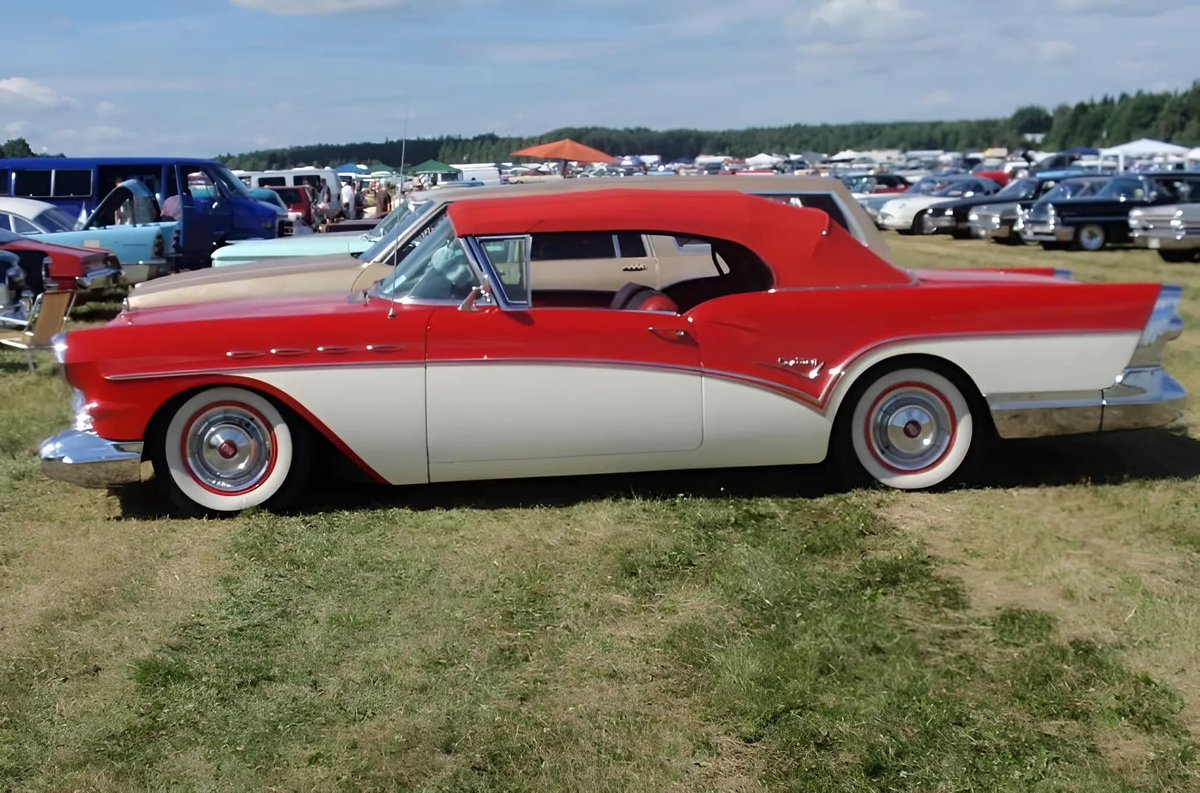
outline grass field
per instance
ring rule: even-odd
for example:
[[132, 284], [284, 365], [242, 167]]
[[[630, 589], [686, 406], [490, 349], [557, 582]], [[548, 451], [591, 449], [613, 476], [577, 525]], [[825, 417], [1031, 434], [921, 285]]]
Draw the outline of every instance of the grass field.
[[[819, 471], [804, 468], [667, 474], [319, 492], [303, 514], [254, 513], [217, 521], [159, 519], [101, 493], [49, 482], [36, 471], [36, 443], [67, 422], [67, 390], [49, 364], [30, 377], [18, 355], [0, 359], [0, 789], [17, 791], [244, 790], [404, 790], [1177, 791], [1200, 790], [1200, 666], [1196, 664], [1200, 609], [1200, 415], [1194, 402], [1180, 426], [1159, 432], [1003, 444], [988, 462], [979, 486], [942, 493], [836, 492]], [[908, 266], [1066, 266], [1084, 280], [1154, 280], [1185, 284], [1188, 331], [1170, 347], [1169, 369], [1200, 394], [1200, 268], [1164, 265], [1146, 251], [1077, 254], [888, 235], [897, 259]]]

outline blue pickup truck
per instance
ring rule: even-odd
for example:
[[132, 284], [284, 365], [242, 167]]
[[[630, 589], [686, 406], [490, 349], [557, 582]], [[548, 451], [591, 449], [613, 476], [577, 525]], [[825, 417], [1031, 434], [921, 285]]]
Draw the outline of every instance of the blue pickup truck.
[[33, 198], [54, 204], [77, 216], [89, 216], [89, 224], [120, 225], [115, 217], [111, 220], [96, 216], [105, 197], [117, 187], [135, 179], [154, 196], [163, 216], [183, 223], [179, 227], [179, 265], [185, 267], [209, 266], [212, 251], [230, 241], [253, 239], [268, 239], [290, 234], [290, 222], [281, 219], [275, 211], [252, 198], [243, 183], [224, 166], [209, 159], [148, 157], [144, 158], [36, 158], [0, 159], [0, 195]]

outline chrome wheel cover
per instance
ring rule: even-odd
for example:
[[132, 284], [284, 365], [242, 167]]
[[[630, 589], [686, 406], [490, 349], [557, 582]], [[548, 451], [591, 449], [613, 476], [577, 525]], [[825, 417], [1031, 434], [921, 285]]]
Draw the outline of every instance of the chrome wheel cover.
[[1080, 231], [1079, 238], [1080, 247], [1090, 251], [1098, 250], [1103, 247], [1105, 240], [1104, 232], [1100, 229], [1090, 226], [1086, 226]]
[[221, 405], [204, 410], [192, 419], [183, 438], [185, 460], [192, 477], [203, 486], [213, 491], [230, 494], [243, 492], [258, 486], [270, 473], [274, 462], [275, 450], [271, 429], [257, 413], [244, 407], [233, 405]]
[[894, 469], [906, 472], [920, 471], [933, 465], [946, 454], [953, 440], [953, 417], [943, 401], [933, 394], [922, 390], [905, 389], [892, 392], [879, 402], [869, 418], [868, 439], [872, 449], [881, 462]]

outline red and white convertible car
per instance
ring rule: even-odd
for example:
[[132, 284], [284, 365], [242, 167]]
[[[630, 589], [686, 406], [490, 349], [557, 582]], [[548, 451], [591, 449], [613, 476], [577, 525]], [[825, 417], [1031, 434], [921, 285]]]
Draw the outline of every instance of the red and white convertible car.
[[[1180, 333], [1179, 289], [1152, 284], [1079, 284], [1045, 271], [904, 271], [884, 261], [819, 212], [738, 193], [614, 190], [592, 193], [456, 202], [410, 254], [369, 293], [172, 306], [123, 314], [103, 327], [72, 332], [56, 347], [67, 378], [77, 391], [74, 428], [46, 441], [40, 452], [47, 475], [86, 486], [115, 486], [142, 480], [146, 462], [180, 505], [225, 512], [286, 499], [302, 486], [321, 450], [335, 449], [379, 482], [392, 484], [663, 469], [817, 463], [832, 455], [848, 474], [899, 488], [934, 487], [959, 474], [983, 440], [1158, 426], [1175, 419], [1186, 394], [1162, 369], [1164, 345]], [[531, 245], [586, 251], [589, 239], [628, 232], [676, 236], [680, 245], [710, 245], [709, 268], [681, 282], [620, 287], [575, 275], [571, 290], [540, 288], [529, 266]], [[583, 253], [560, 266], [599, 267]]]

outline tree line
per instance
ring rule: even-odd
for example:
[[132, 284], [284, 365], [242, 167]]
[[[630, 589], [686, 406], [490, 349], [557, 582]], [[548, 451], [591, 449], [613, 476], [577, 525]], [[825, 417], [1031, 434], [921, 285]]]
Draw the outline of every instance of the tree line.
[[[752, 155], [760, 152], [795, 153], [810, 151], [833, 153], [842, 149], [934, 149], [964, 151], [1004, 145], [1013, 150], [1032, 147], [1025, 136], [1038, 133], [1046, 136], [1036, 149], [1061, 150], [1077, 146], [1106, 147], [1141, 137], [1150, 137], [1200, 147], [1200, 80], [1188, 89], [1176, 92], [1141, 92], [1102, 97], [1049, 109], [1034, 105], [1021, 107], [1008, 118], [925, 122], [862, 122], [839, 124], [806, 124], [713, 131], [686, 129], [653, 130], [648, 128], [564, 127], [531, 137], [507, 137], [489, 133], [469, 137], [451, 136], [343, 144], [318, 144], [222, 155], [217, 158], [234, 168], [261, 170], [313, 164], [335, 166], [346, 162], [381, 163], [399, 167], [403, 153], [409, 164], [434, 159], [447, 163], [512, 161], [513, 150], [566, 137], [613, 154], [660, 154], [667, 160], [692, 159], [701, 154]], [[24, 138], [14, 138], [0, 146], [3, 157], [30, 156], [34, 153]]]

